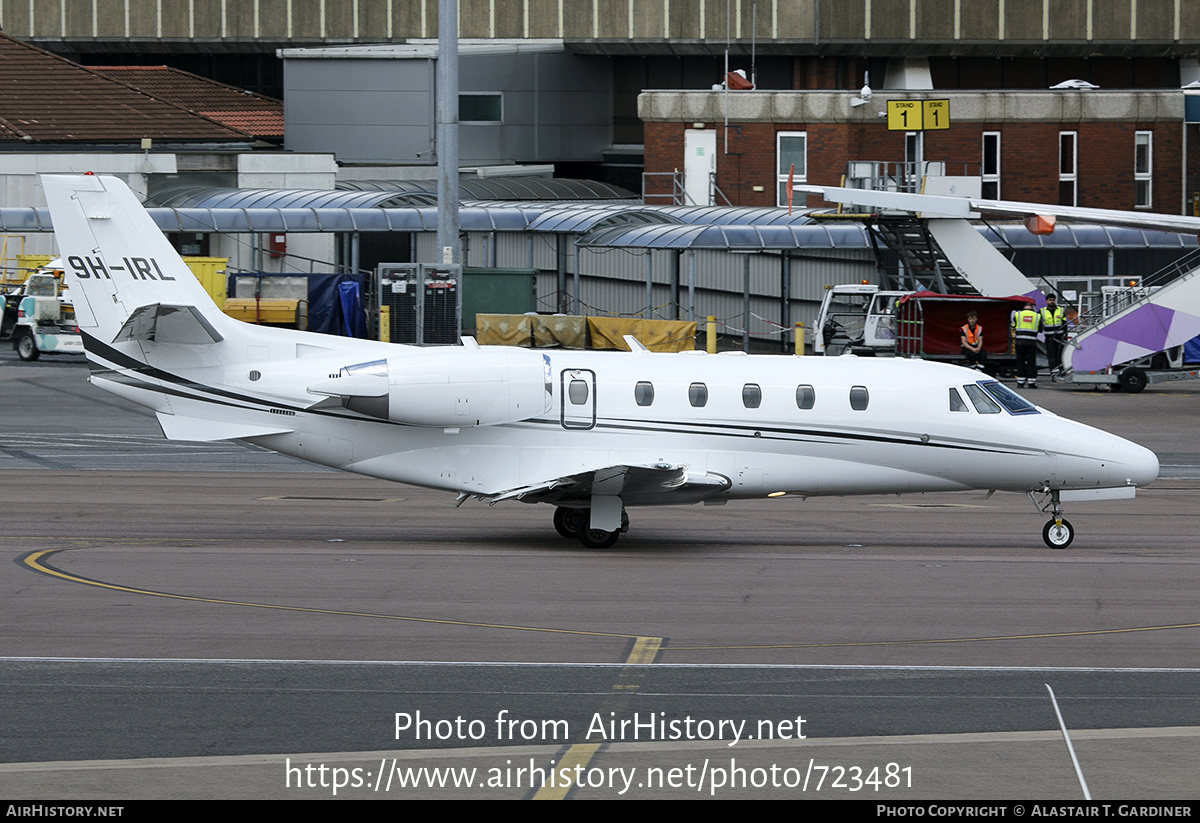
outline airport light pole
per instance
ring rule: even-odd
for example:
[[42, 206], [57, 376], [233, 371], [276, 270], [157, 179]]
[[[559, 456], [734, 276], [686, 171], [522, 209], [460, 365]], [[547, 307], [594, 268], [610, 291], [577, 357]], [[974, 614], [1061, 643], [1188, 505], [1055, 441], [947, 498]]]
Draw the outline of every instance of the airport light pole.
[[438, 263], [442, 265], [460, 264], [459, 213], [459, 192], [458, 93], [457, 0], [439, 0], [438, 11], [437, 110], [436, 140], [437, 144], [437, 196], [438, 210], [437, 227]]

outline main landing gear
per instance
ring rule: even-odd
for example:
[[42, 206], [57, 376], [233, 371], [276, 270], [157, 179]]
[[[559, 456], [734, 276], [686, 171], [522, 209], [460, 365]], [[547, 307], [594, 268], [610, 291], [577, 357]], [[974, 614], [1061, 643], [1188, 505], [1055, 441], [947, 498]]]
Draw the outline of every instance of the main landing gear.
[[[1074, 528], [1071, 523], [1062, 516], [1062, 510], [1060, 500], [1060, 493], [1058, 489], [1049, 489], [1042, 492], [1043, 498], [1039, 501], [1033, 496], [1039, 492], [1030, 491], [1027, 496], [1041, 512], [1050, 511], [1053, 518], [1045, 524], [1042, 534], [1044, 542], [1051, 549], [1066, 549], [1073, 541], [1075, 534]], [[1046, 498], [1047, 493], [1049, 497], [1049, 503]]]
[[587, 527], [590, 516], [588, 509], [557, 506], [553, 520], [555, 528], [561, 536], [569, 539], [576, 538], [588, 549], [606, 549], [614, 546], [622, 534], [628, 530], [629, 520], [626, 512], [622, 510], [622, 524], [620, 529], [611, 532]]

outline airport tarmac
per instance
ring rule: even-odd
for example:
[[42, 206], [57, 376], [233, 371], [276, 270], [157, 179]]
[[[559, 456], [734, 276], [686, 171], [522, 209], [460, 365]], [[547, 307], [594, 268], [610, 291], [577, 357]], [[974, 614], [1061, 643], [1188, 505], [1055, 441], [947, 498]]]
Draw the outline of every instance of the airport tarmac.
[[[336, 796], [528, 797], [510, 769], [566, 763], [606, 776], [604, 784], [556, 794], [574, 797], [691, 796], [931, 799], [1082, 798], [1045, 685], [1053, 686], [1094, 797], [1171, 799], [1200, 798], [1193, 774], [1200, 743], [1198, 607], [1200, 450], [1194, 426], [1200, 385], [1180, 383], [1136, 395], [1046, 387], [1030, 398], [1057, 413], [1110, 430], [1157, 451], [1162, 479], [1130, 500], [1074, 505], [1066, 512], [1078, 531], [1071, 549], [1051, 552], [1040, 541], [1044, 519], [1022, 495], [984, 493], [762, 501], [738, 505], [631, 510], [631, 531], [612, 551], [588, 552], [554, 534], [549, 507], [471, 503], [454, 510], [453, 496], [325, 470], [239, 444], [182, 444], [163, 441], [152, 416], [88, 386], [79, 360], [24, 363], [0, 354], [2, 521], [0, 548], [13, 562], [0, 565], [0, 682], [10, 729], [0, 750], [0, 779], [7, 795], [35, 799], [173, 797], [332, 797], [333, 768], [349, 782]], [[477, 768], [466, 787], [398, 789], [405, 768]], [[395, 714], [430, 720], [430, 741], [396, 729]], [[688, 719], [694, 728], [649, 739], [650, 722]], [[745, 787], [716, 786], [719, 768], [736, 784], [738, 764], [747, 769]], [[612, 720], [616, 733], [602, 737], [593, 724]], [[639, 777], [619, 792], [624, 768]], [[300, 763], [329, 769], [291, 772]]]

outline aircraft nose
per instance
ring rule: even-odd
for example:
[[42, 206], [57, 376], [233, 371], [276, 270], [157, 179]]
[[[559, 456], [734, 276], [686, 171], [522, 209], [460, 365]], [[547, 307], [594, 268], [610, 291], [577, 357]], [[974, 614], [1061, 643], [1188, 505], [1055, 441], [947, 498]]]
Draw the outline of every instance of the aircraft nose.
[[1159, 462], [1155, 453], [1148, 449], [1128, 441], [1122, 440], [1114, 450], [1114, 460], [1121, 468], [1117, 470], [1127, 475], [1120, 479], [1139, 487], [1146, 485], [1157, 479], [1159, 470]]

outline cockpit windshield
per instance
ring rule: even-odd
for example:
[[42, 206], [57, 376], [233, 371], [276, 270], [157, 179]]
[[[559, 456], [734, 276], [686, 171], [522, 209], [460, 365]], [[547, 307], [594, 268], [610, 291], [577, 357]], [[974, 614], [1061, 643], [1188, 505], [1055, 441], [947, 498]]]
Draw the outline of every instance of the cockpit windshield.
[[979, 381], [979, 385], [1001, 404], [1010, 414], [1018, 415], [1029, 414], [1038, 414], [1037, 408], [1022, 397], [998, 381]]
[[[979, 414], [999, 414], [1002, 408], [1013, 415], [1038, 414], [1037, 408], [1022, 397], [996, 380], [985, 380], [972, 384], [964, 385], [963, 388], [975, 409]], [[951, 411], [960, 411], [954, 404], [957, 393], [951, 388]]]
[[999, 414], [1002, 408], [978, 385], [972, 384], [962, 386], [978, 413], [983, 414]]

